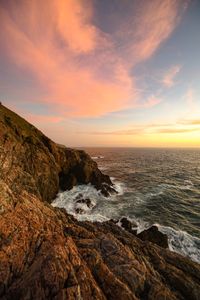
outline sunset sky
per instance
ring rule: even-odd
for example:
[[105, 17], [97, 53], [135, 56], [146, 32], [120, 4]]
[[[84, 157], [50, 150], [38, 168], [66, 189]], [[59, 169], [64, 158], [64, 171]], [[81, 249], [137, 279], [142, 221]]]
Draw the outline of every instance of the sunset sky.
[[0, 101], [35, 125], [56, 142], [70, 146], [117, 146], [140, 147], [200, 147], [200, 0], [194, 0], [65, 0], [0, 0]]

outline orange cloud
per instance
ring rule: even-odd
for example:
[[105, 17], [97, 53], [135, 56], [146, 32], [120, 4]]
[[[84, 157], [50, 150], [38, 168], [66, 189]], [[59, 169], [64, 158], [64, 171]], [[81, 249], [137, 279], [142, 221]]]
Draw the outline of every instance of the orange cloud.
[[62, 121], [63, 119], [62, 117], [47, 115], [49, 116], [45, 115], [41, 115], [31, 114], [26, 114], [26, 119], [30, 122], [35, 124], [36, 123], [58, 123]]
[[[142, 2], [136, 16], [126, 22], [126, 26], [121, 29], [113, 35], [103, 32], [95, 26], [93, 21], [94, 13], [91, 1], [71, 0], [49, 0], [43, 1], [35, 0], [31, 1], [20, 0], [16, 1], [10, 1], [6, 7], [0, 6], [0, 35], [5, 44], [0, 44], [18, 67], [23, 68], [35, 76], [43, 95], [38, 101], [45, 101], [53, 106], [55, 110], [64, 116], [99, 116], [112, 111], [138, 106], [138, 94], [134, 78], [130, 73], [131, 68], [140, 62], [150, 57], [158, 48], [163, 41], [170, 35], [177, 24], [177, 20], [185, 6], [186, 1], [174, 0], [164, 1], [158, 0]], [[117, 42], [123, 37], [129, 37], [124, 47], [117, 47]], [[146, 106], [156, 105], [159, 101], [155, 99], [150, 99]], [[126, 35], [123, 29], [129, 28], [133, 25]]]
[[56, 11], [56, 18], [55, 22], [61, 36], [67, 43], [71, 49], [76, 52], [88, 52], [93, 50], [96, 46], [96, 42], [98, 35], [96, 27], [92, 25], [90, 21], [92, 14], [91, 6], [87, 4], [83, 5], [83, 2], [79, 0], [73, 1], [75, 0], [53, 0], [54, 14]]
[[169, 88], [173, 86], [174, 86], [175, 82], [175, 78], [178, 73], [180, 72], [181, 68], [180, 64], [175, 66], [171, 67], [166, 74], [165, 74], [163, 79], [162, 82], [165, 86]]
[[[200, 131], [200, 128], [194, 128], [176, 127], [176, 125], [160, 128], [160, 125], [158, 125], [156, 129], [155, 127], [157, 126], [146, 125], [142, 126], [135, 126], [135, 127], [131, 129], [126, 129], [106, 132], [92, 132], [89, 134], [94, 135], [118, 135], [122, 136], [127, 135], [137, 135], [156, 134], [160, 134], [158, 133], [167, 134], [171, 134], [184, 133], [191, 132]], [[80, 132], [80, 133], [85, 134], [84, 132]]]
[[154, 123], [138, 124], [134, 124], [128, 128], [124, 128], [119, 130], [108, 131], [104, 131], [82, 132], [78, 132], [82, 134], [98, 135], [102, 135], [106, 136], [108, 135], [113, 136], [117, 135], [122, 136], [134, 136], [138, 135], [141, 136], [145, 135], [166, 134], [178, 134], [194, 132], [199, 132], [200, 130], [200, 120], [198, 119], [183, 119], [173, 123]]
[[160, 129], [156, 132], [159, 133], [168, 133], [170, 134], [183, 133], [198, 131], [200, 131], [200, 128], [162, 128], [164, 129]]
[[200, 125], [200, 119], [186, 119], [184, 121], [183, 119], [180, 123], [182, 124], [191, 125]]

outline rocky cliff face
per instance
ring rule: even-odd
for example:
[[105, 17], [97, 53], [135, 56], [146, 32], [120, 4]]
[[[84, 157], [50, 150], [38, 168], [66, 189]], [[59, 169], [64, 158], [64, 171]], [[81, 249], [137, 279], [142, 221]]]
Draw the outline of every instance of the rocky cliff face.
[[183, 299], [200, 299], [200, 266], [183, 257], [146, 240], [147, 234], [143, 235], [144, 242], [131, 232], [124, 230], [111, 221], [104, 223], [79, 222], [69, 215], [62, 209], [54, 208], [48, 203], [53, 199], [59, 188], [70, 188], [73, 184], [90, 182], [100, 189], [110, 184], [110, 180], [99, 171], [95, 163], [83, 152], [59, 147], [22, 119], [5, 108], [0, 106], [0, 151], [1, 155], [0, 180], [0, 299], [84, 299], [113, 299], [117, 300], [134, 299], [164, 300]]
[[10, 188], [17, 195], [22, 189], [30, 193], [35, 195], [41, 199], [49, 202], [55, 197], [58, 192], [59, 188], [64, 190], [72, 188], [75, 184], [85, 184], [90, 183], [100, 190], [106, 195], [110, 192], [114, 192], [110, 178], [102, 173], [98, 168], [96, 163], [85, 152], [71, 149], [56, 144], [49, 139], [33, 126], [20, 117], [0, 104], [0, 177]]

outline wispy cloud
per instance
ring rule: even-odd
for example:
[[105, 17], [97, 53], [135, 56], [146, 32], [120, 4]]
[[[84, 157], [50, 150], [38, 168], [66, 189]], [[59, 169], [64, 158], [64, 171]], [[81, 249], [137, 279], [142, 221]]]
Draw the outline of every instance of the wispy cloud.
[[[41, 90], [41, 98], [37, 100], [49, 104], [63, 116], [98, 116], [114, 111], [138, 106], [138, 92], [135, 82], [135, 77], [130, 72], [135, 65], [151, 57], [159, 47], [172, 33], [180, 19], [188, 1], [172, 0], [164, 1], [160, 0], [148, 1], [141, 1], [135, 14], [127, 20], [119, 20], [122, 24], [113, 35], [104, 32], [97, 27], [93, 20], [95, 16], [92, 1], [70, 0], [62, 0], [30, 1], [20, 0], [16, 2], [11, 0], [4, 6], [0, 4], [0, 35], [2, 42], [1, 47], [18, 67], [27, 70], [34, 76], [38, 83], [38, 91]], [[149, 107], [159, 103], [158, 99], [150, 98], [144, 106]], [[168, 78], [168, 85], [172, 84], [175, 71]]]
[[100, 135], [115, 135], [124, 136], [131, 135], [135, 136], [136, 135], [140, 135], [163, 134], [179, 134], [192, 132], [199, 131], [200, 133], [200, 120], [193, 119], [195, 120], [180, 120], [176, 122], [172, 123], [149, 123], [141, 125], [139, 124], [135, 124], [131, 126], [128, 127], [130, 128], [124, 128], [120, 130], [108, 131], [104, 131], [82, 132], [78, 132], [83, 134]]
[[156, 133], [172, 134], [183, 133], [198, 131], [200, 131], [200, 127], [198, 128], [163, 128], [156, 131]]
[[177, 75], [180, 71], [181, 70], [181, 66], [180, 65], [176, 65], [172, 67], [171, 67], [164, 76], [162, 80], [163, 85], [169, 88], [175, 85], [176, 82], [175, 81]]
[[[131, 49], [134, 54], [133, 59], [135, 63], [145, 60], [152, 56], [159, 47], [171, 34], [179, 22], [181, 17], [189, 2], [190, 1], [177, 1], [171, 0], [165, 1], [156, 0], [152, 1], [141, 1], [141, 5], [140, 5], [133, 24], [133, 28], [131, 28], [130, 35], [128, 38], [133, 34], [133, 41]], [[131, 26], [128, 23], [127, 26]]]
[[136, 126], [135, 128], [119, 130], [111, 131], [94, 131], [89, 133], [90, 132], [78, 132], [82, 134], [86, 134], [90, 133], [88, 134], [95, 135], [137, 135], [143, 133], [145, 133], [145, 126]]
[[200, 125], [200, 119], [184, 119], [180, 121], [181, 124], [190, 125]]
[[196, 91], [191, 87], [189, 87], [186, 92], [183, 98], [183, 99], [186, 103], [187, 107], [187, 113], [191, 115], [192, 113], [192, 115], [199, 111], [200, 107], [197, 102], [196, 99], [197, 99], [196, 95]]

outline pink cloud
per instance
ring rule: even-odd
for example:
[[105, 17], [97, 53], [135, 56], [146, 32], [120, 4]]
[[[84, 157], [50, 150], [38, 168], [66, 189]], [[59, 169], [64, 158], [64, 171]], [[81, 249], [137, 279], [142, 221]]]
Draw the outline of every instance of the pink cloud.
[[[1, 47], [18, 67], [27, 70], [33, 74], [45, 94], [39, 101], [48, 103], [54, 107], [55, 111], [63, 116], [99, 116], [117, 110], [138, 106], [138, 92], [133, 75], [130, 75], [130, 70], [137, 64], [152, 56], [162, 42], [168, 38], [176, 26], [186, 1], [173, 0], [165, 1], [158, 0], [141, 2], [136, 17], [129, 21], [113, 35], [105, 33], [95, 26], [93, 22], [94, 13], [91, 1], [71, 0], [61, 0], [31, 1], [19, 0], [18, 2], [10, 1], [10, 6], [6, 8], [0, 7], [0, 35], [4, 43]], [[115, 45], [124, 35], [124, 43], [127, 36], [129, 41], [125, 43], [126, 47], [119, 48]], [[144, 107], [148, 107], [158, 104], [159, 100], [151, 98], [147, 102]], [[126, 35], [124, 30], [133, 25]]]
[[34, 124], [41, 123], [58, 123], [62, 121], [63, 119], [62, 117], [54, 116], [48, 115], [50, 116], [45, 115], [29, 114], [26, 113], [26, 119], [30, 122]]
[[145, 108], [149, 108], [157, 105], [160, 103], [161, 103], [161, 99], [158, 98], [154, 96], [150, 96], [145, 103], [141, 104], [140, 106]]
[[180, 65], [176, 65], [172, 67], [171, 67], [164, 76], [162, 80], [162, 82], [165, 86], [169, 88], [173, 86], [174, 86], [175, 82], [175, 78], [178, 73], [180, 72], [181, 68], [181, 66]]
[[132, 60], [133, 65], [143, 61], [147, 59], [152, 56], [159, 47], [172, 33], [175, 28], [178, 24], [180, 20], [190, 1], [191, 0], [169, 0], [165, 1], [159, 0], [154, 0], [152, 1], [140, 1], [138, 4], [138, 8], [134, 17], [125, 24], [120, 32], [121, 37], [126, 37], [130, 42], [129, 47], [127, 47], [127, 42], [124, 46], [128, 48], [125, 51], [126, 55], [128, 54]]

